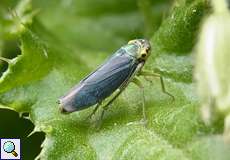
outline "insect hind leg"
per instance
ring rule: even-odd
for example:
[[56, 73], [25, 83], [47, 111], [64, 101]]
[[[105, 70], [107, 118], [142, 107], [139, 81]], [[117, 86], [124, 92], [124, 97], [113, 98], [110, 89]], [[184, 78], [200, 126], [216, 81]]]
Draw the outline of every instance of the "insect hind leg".
[[101, 122], [104, 116], [106, 109], [107, 111], [109, 107], [114, 101], [114, 99], [115, 101], [120, 94], [121, 94], [125, 87], [121, 87], [118, 92], [114, 95], [112, 99], [110, 99], [103, 107], [102, 105], [102, 110], [99, 120], [98, 118], [98, 122], [97, 126], [100, 126], [101, 124]]
[[99, 108], [101, 104], [101, 102], [98, 102], [95, 107], [91, 114], [89, 115], [88, 115], [86, 119], [91, 119], [93, 115], [95, 115], [96, 112]]

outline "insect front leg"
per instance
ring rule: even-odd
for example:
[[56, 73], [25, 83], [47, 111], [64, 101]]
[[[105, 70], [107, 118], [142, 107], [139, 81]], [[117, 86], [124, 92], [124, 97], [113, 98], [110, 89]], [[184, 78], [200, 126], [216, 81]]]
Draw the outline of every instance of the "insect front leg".
[[159, 74], [157, 73], [153, 73], [155, 72], [141, 70], [138, 75], [146, 77], [146, 76], [159, 77], [160, 79], [162, 92], [166, 94], [172, 98], [174, 102], [175, 99], [174, 96], [170, 93], [166, 91], [163, 77]]
[[146, 125], [147, 123], [146, 113], [145, 104], [145, 98], [144, 91], [144, 87], [141, 82], [136, 76], [132, 81], [132, 82], [138, 86], [141, 90], [142, 94], [142, 108], [143, 120], [143, 124]]

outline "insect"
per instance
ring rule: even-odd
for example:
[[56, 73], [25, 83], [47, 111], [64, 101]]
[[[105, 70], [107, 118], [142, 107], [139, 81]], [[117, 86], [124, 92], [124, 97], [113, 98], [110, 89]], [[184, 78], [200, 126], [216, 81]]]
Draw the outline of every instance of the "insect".
[[143, 109], [143, 119], [145, 122], [146, 118], [144, 100], [144, 94], [143, 85], [137, 76], [152, 76], [159, 77], [162, 87], [162, 91], [174, 99], [172, 95], [165, 90], [164, 82], [162, 76], [159, 74], [148, 71], [145, 71], [142, 69], [151, 52], [151, 46], [148, 40], [142, 39], [136, 39], [130, 41], [125, 45], [118, 50], [106, 61], [94, 71], [82, 80], [65, 95], [59, 99], [60, 108], [62, 113], [69, 113], [85, 109], [96, 104], [96, 105], [92, 113], [89, 117], [95, 114], [95, 113], [104, 100], [112, 94], [114, 95], [107, 103], [103, 105], [103, 109], [101, 115], [101, 119], [103, 118], [105, 110], [107, 110], [109, 105], [121, 94], [128, 85], [131, 82], [135, 83], [142, 90], [143, 94], [143, 101], [142, 105]]

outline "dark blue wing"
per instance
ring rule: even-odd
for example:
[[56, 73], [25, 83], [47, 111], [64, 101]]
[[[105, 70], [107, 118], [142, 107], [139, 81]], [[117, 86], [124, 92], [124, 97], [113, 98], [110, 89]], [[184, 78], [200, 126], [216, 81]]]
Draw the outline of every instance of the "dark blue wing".
[[130, 77], [136, 68], [137, 66], [136, 59], [126, 54], [122, 54], [122, 50], [119, 50], [116, 54], [109, 59], [94, 72], [92, 73], [84, 79], [77, 85], [65, 96], [60, 100], [63, 106], [62, 106], [65, 110], [69, 112], [84, 109], [97, 103], [111, 95], [115, 90], [119, 88], [122, 83]]

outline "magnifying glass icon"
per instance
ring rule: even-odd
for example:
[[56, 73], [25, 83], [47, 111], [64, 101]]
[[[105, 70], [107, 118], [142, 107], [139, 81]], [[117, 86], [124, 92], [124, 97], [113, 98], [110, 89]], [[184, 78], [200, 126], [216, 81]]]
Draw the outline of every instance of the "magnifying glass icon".
[[15, 146], [13, 142], [9, 141], [8, 141], [4, 143], [3, 146], [3, 150], [8, 153], [10, 153], [14, 156], [17, 157], [18, 155], [15, 150]]

